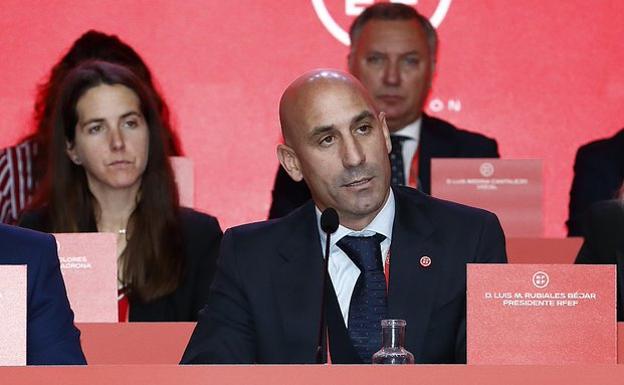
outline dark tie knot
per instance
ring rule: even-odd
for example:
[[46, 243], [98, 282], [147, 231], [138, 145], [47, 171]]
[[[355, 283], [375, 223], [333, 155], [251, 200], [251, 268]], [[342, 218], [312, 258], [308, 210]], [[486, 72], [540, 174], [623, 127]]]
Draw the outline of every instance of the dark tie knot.
[[394, 152], [399, 151], [399, 153], [402, 149], [403, 142], [404, 142], [410, 138], [406, 136], [398, 135], [391, 135], [390, 137], [392, 145], [393, 151]]
[[364, 273], [368, 271], [383, 271], [383, 265], [380, 257], [381, 253], [380, 243], [386, 238], [383, 234], [377, 234], [370, 236], [345, 236], [337, 242], [337, 246], [341, 248], [360, 270], [360, 271]]

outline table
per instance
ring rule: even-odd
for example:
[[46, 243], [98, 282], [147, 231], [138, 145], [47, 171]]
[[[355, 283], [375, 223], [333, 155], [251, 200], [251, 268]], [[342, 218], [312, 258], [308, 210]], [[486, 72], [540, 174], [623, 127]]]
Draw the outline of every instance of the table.
[[280, 384], [297, 385], [338, 384], [345, 385], [416, 384], [420, 385], [437, 384], [511, 385], [564, 384], [598, 384], [602, 385], [621, 384], [624, 378], [624, 365], [550, 366], [482, 366], [448, 365], [372, 366], [354, 365], [350, 366], [338, 365], [329, 366], [307, 365], [277, 365], [197, 366], [155, 365], [136, 366], [131, 365], [108, 366], [66, 367], [10, 367], [0, 368], [0, 376], [3, 384], [19, 385], [23, 384], [70, 385], [77, 384], [84, 385], [139, 384], [162, 385], [167, 384], [202, 385], [212, 384], [219, 385], [276, 385]]
[[[82, 345], [89, 365], [148, 364], [178, 364], [194, 327], [195, 323], [95, 323], [93, 324], [77, 324], [78, 328], [82, 331]], [[624, 363], [624, 323], [618, 323], [618, 363]]]

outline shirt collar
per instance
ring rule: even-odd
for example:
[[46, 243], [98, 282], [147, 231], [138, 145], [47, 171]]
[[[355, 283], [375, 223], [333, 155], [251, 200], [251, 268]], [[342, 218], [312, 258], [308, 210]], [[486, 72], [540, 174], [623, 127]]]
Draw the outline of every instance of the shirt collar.
[[[340, 225], [335, 233], [332, 234], [330, 242], [330, 248], [334, 246], [340, 239], [347, 235], [362, 236], [369, 236], [378, 233], [384, 235], [387, 240], [391, 241], [394, 220], [395, 212], [395, 201], [392, 189], [390, 189], [389, 195], [383, 207], [371, 222], [363, 229], [359, 231], [353, 230]], [[320, 228], [320, 218], [322, 213], [318, 207], [315, 207], [316, 213], [317, 223], [323, 255], [325, 254], [326, 233]]]
[[394, 135], [404, 136], [414, 140], [418, 141], [422, 123], [422, 115], [418, 119], [397, 131], [391, 134]]

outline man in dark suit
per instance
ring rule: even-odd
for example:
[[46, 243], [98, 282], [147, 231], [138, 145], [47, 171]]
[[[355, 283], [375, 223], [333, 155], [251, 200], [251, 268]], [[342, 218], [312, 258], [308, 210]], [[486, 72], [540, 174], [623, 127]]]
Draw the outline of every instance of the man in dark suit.
[[[380, 347], [380, 321], [387, 317], [407, 320], [406, 347], [419, 363], [461, 363], [466, 361], [466, 263], [506, 262], [504, 236], [496, 216], [486, 211], [436, 199], [408, 187], [390, 187], [390, 161], [391, 143], [384, 113], [377, 113], [365, 89], [350, 75], [332, 70], [318, 70], [303, 75], [287, 88], [280, 102], [280, 118], [285, 144], [278, 146], [278, 159], [293, 180], [306, 179], [314, 199], [284, 218], [232, 228], [225, 233], [222, 243], [219, 264], [210, 295], [182, 359], [182, 363], [312, 363], [317, 362], [322, 307], [326, 312], [332, 363], [370, 363], [372, 354]], [[320, 229], [320, 212], [332, 206], [338, 213], [340, 225], [331, 238], [325, 301], [323, 306], [323, 246], [327, 237]]]
[[[412, 7], [397, 3], [378, 3], [369, 7], [355, 20], [350, 29], [351, 47], [348, 59], [349, 70], [368, 89], [378, 110], [385, 112], [388, 127], [392, 136], [393, 151], [390, 155], [392, 167], [392, 184], [416, 187], [427, 194], [431, 193], [430, 168], [432, 158], [490, 158], [499, 157], [497, 142], [480, 134], [459, 129], [445, 121], [428, 116], [422, 112], [429, 92], [435, 67], [438, 39], [436, 31], [427, 18], [422, 16]], [[290, 212], [310, 199], [310, 191], [304, 182], [294, 182], [283, 169], [279, 167], [274, 185], [269, 218], [278, 218]]]
[[569, 236], [586, 236], [582, 225], [585, 214], [589, 207], [595, 202], [610, 200], [616, 197], [618, 191], [624, 180], [624, 128], [612, 137], [591, 142], [580, 147], [576, 155], [574, 166], [574, 176], [570, 192], [569, 213], [567, 224]]
[[61, 273], [55, 240], [51, 235], [4, 225], [0, 225], [0, 243], [4, 246], [0, 258], [0, 265], [27, 265], [27, 365], [85, 365], [86, 361], [80, 345], [80, 332], [73, 324], [73, 314], [68, 301]]
[[624, 322], [624, 234], [622, 230], [624, 226], [624, 184], [620, 190], [618, 199], [600, 201], [591, 205], [584, 216], [583, 224], [585, 240], [575, 260], [575, 264], [616, 264], [617, 274], [617, 322]]

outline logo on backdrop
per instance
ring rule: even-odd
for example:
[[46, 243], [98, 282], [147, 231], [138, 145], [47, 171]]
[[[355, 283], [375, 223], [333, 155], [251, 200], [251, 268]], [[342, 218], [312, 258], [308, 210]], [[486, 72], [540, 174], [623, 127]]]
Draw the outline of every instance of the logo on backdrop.
[[532, 278], [533, 285], [537, 288], [542, 289], [548, 286], [549, 282], [549, 278], [548, 274], [542, 271], [535, 272]]
[[488, 162], [483, 162], [480, 166], [479, 170], [481, 175], [486, 178], [491, 177], [494, 173], [494, 168], [493, 164]]
[[[312, 5], [317, 15], [326, 29], [330, 32], [332, 36], [345, 45], [350, 45], [350, 40], [348, 34], [348, 29], [354, 18], [358, 16], [365, 8], [377, 2], [374, 0], [311, 0]], [[413, 6], [418, 6], [418, 10], [424, 15], [429, 15], [430, 22], [436, 28], [441, 24], [445, 17], [451, 4], [452, 0], [392, 0], [393, 3], [401, 3]]]

